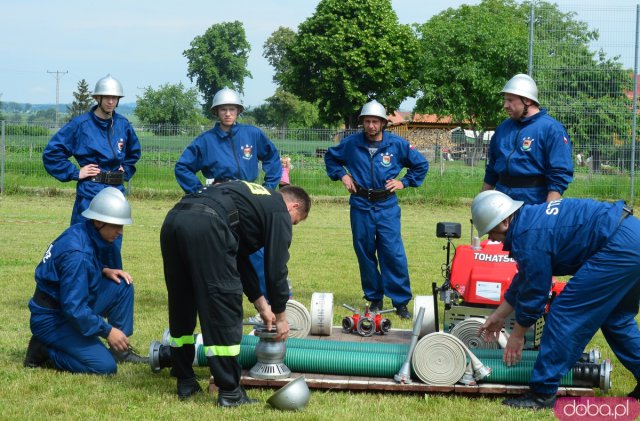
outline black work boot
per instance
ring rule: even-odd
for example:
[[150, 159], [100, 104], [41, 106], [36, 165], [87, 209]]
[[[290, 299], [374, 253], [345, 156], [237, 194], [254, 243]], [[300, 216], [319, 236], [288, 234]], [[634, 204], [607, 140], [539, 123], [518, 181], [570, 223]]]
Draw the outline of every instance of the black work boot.
[[411, 319], [412, 317], [411, 313], [408, 310], [406, 305], [398, 305], [400, 306], [396, 306], [396, 314], [402, 319]]
[[631, 397], [640, 400], [640, 383], [637, 383], [634, 389], [626, 396]]
[[543, 394], [530, 391], [525, 394], [520, 396], [505, 399], [502, 403], [505, 405], [516, 408], [535, 409], [548, 409], [553, 408], [556, 400], [556, 394]]
[[36, 336], [31, 336], [26, 353], [24, 363], [24, 367], [32, 368], [45, 367], [49, 359], [48, 351], [46, 347]]
[[116, 362], [121, 363], [126, 362], [126, 363], [149, 364], [149, 357], [143, 357], [139, 355], [131, 348], [129, 348], [125, 351], [120, 352], [113, 349], [109, 348], [110, 353], [112, 354]]
[[235, 389], [231, 391], [225, 391], [221, 389], [218, 392], [218, 396], [217, 405], [223, 407], [234, 407], [247, 404], [255, 404], [260, 402], [256, 399], [252, 399], [247, 396], [246, 392], [242, 386], [240, 386]]
[[184, 400], [198, 393], [203, 392], [201, 387], [194, 377], [186, 379], [177, 379], [177, 393], [180, 400]]
[[373, 313], [376, 313], [382, 310], [383, 310], [383, 300], [379, 300], [377, 301], [371, 301], [369, 307], [369, 311]]

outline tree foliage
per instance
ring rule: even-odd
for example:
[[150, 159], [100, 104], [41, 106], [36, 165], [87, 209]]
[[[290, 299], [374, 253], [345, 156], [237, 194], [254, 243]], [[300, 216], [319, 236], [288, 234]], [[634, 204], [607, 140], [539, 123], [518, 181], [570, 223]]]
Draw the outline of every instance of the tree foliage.
[[2, 94], [1, 92], [0, 94], [0, 121], [5, 119], [3, 115], [3, 104], [1, 100]]
[[391, 110], [396, 109], [404, 99], [415, 94], [417, 90], [415, 75], [419, 52], [418, 40], [409, 26], [400, 24], [389, 0], [321, 0], [312, 16], [299, 25], [295, 41], [285, 37], [286, 33], [280, 30], [273, 36], [282, 35], [273, 45], [282, 45], [284, 54], [278, 56], [279, 50], [265, 53], [278, 64], [275, 78], [285, 90], [309, 102], [318, 104], [321, 120], [328, 125], [340, 119], [349, 127], [356, 127], [358, 113], [363, 104], [374, 98]]
[[74, 118], [86, 112], [90, 109], [94, 102], [87, 82], [85, 79], [81, 79], [78, 83], [77, 90], [73, 92], [74, 99], [71, 105], [67, 107], [67, 122]]
[[[495, 127], [506, 117], [502, 110], [502, 97], [499, 93], [507, 80], [517, 73], [528, 73], [529, 28], [531, 3], [518, 4], [512, 0], [484, 0], [476, 6], [463, 5], [457, 9], [448, 9], [417, 27], [423, 51], [420, 77], [422, 96], [417, 100], [415, 111], [453, 117], [454, 121], [465, 122], [480, 137], [483, 131]], [[598, 32], [590, 29], [587, 24], [575, 19], [575, 13], [562, 13], [556, 5], [537, 0], [534, 5], [533, 76], [537, 83], [541, 105], [549, 110], [550, 114], [567, 126], [575, 146], [597, 139], [611, 145], [623, 134], [629, 133], [628, 115], [630, 103], [624, 94], [631, 90], [629, 72], [624, 70], [615, 58], [609, 58], [601, 51], [592, 51], [589, 44], [598, 39]]]
[[156, 126], [159, 131], [165, 132], [170, 128], [174, 128], [181, 125], [193, 125], [202, 123], [203, 117], [198, 106], [198, 94], [195, 88], [186, 89], [182, 83], [174, 84], [168, 83], [160, 86], [157, 90], [150, 87], [145, 87], [142, 97], [138, 97], [136, 107], [134, 113], [139, 118], [142, 123]]
[[187, 75], [191, 81], [196, 80], [196, 84], [204, 99], [203, 110], [207, 113], [211, 106], [213, 97], [218, 90], [228, 87], [243, 94], [244, 81], [245, 77], [252, 77], [247, 68], [248, 57], [250, 50], [250, 46], [246, 38], [244, 27], [240, 21], [215, 24], [207, 29], [203, 35], [195, 37], [191, 43], [189, 48], [182, 53], [188, 59], [188, 71]]
[[263, 56], [275, 70], [273, 78], [273, 81], [280, 84], [286, 79], [285, 74], [290, 68], [290, 64], [287, 59], [287, 52], [294, 45], [297, 35], [292, 29], [285, 27], [279, 27], [276, 31], [275, 30], [263, 45]]
[[250, 112], [251, 116], [255, 119], [256, 124], [268, 126], [275, 126], [281, 128], [307, 128], [317, 126], [319, 119], [318, 110], [315, 105], [300, 99], [296, 96], [283, 90], [282, 88], [278, 88], [273, 96], [267, 98], [265, 103]]
[[503, 119], [501, 90], [507, 80], [517, 73], [527, 73], [528, 35], [527, 17], [513, 0], [485, 0], [476, 6], [464, 5], [456, 9], [449, 8], [418, 27], [423, 53], [420, 65], [421, 96], [417, 99], [415, 111], [453, 117], [453, 121], [468, 122], [470, 128], [480, 131], [486, 127], [494, 127]]
[[598, 30], [591, 30], [585, 22], [577, 21], [573, 12], [562, 13], [555, 4], [537, 1], [535, 10], [536, 22], [534, 33], [534, 75], [541, 93], [541, 101], [552, 111], [554, 116], [566, 125], [572, 138], [573, 147], [584, 151], [592, 157], [594, 169], [599, 170], [601, 162], [616, 158], [616, 149], [621, 146], [628, 146], [631, 141], [631, 110], [632, 102], [626, 94], [633, 92], [633, 72], [623, 67], [616, 56], [608, 58], [603, 50], [593, 51], [589, 44], [599, 39]]

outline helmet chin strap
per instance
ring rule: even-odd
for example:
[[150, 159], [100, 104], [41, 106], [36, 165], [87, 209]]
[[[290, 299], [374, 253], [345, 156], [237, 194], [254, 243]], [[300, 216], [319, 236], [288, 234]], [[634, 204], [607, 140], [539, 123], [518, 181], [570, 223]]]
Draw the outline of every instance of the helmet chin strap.
[[524, 108], [523, 113], [521, 118], [525, 118], [527, 116], [528, 112], [528, 110], [529, 106], [525, 103], [524, 99], [525, 98], [521, 96], [520, 98], [524, 106]]

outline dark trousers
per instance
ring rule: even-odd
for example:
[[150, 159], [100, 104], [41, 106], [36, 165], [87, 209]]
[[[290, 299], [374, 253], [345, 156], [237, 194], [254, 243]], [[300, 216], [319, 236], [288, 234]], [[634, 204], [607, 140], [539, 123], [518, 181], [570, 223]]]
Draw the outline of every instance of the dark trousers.
[[[199, 317], [204, 348], [215, 383], [221, 390], [233, 390], [239, 386], [241, 370], [237, 357], [242, 336], [242, 286], [236, 262], [238, 243], [237, 237], [224, 220], [217, 215], [197, 209], [173, 209], [168, 214], [161, 229], [160, 240], [168, 298], [170, 336], [174, 339], [193, 335]], [[171, 347], [172, 363], [172, 375], [180, 379], [186, 379], [194, 376], [192, 365], [195, 353], [194, 344]]]

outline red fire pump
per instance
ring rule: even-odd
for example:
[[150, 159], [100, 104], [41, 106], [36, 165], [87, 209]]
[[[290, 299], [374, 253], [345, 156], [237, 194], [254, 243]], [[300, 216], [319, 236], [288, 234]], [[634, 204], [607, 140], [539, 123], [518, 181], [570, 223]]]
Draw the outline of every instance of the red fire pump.
[[[452, 238], [460, 238], [460, 223], [440, 222], [436, 228], [436, 236], [447, 240], [446, 250], [447, 254], [446, 262], [442, 267], [444, 282], [439, 288], [434, 282], [432, 286], [434, 298], [437, 295], [444, 304], [444, 315], [443, 330], [448, 333], [460, 320], [472, 317], [487, 317], [504, 299], [504, 295], [517, 271], [517, 264], [502, 247], [503, 243], [486, 240], [482, 241], [477, 237], [473, 237], [471, 245], [462, 245], [454, 247]], [[537, 348], [545, 319], [541, 318], [527, 334], [525, 348]], [[549, 302], [563, 290], [565, 284], [554, 280], [549, 295]], [[505, 322], [506, 330], [510, 332], [514, 322], [513, 316]], [[438, 327], [437, 314], [437, 300], [434, 300], [436, 324]], [[453, 245], [454, 256], [450, 264], [451, 249]]]
[[391, 322], [388, 318], [383, 318], [382, 314], [389, 312], [395, 311], [395, 309], [384, 310], [377, 312], [369, 312], [369, 306], [367, 305], [363, 314], [361, 315], [359, 311], [352, 307], [344, 303], [343, 306], [353, 312], [353, 316], [348, 316], [342, 319], [342, 327], [344, 332], [349, 333], [357, 333], [365, 337], [371, 336], [375, 333], [383, 334], [388, 333], [391, 327]]

